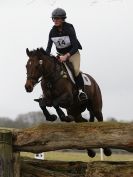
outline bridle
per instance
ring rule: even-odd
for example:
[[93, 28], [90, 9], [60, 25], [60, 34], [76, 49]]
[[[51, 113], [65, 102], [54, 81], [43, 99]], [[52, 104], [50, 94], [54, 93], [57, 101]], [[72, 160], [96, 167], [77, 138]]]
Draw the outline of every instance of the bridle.
[[40, 78], [39, 80], [30, 76], [27, 76], [27, 80], [31, 80], [35, 83], [34, 87], [35, 86], [40, 83], [43, 79], [44, 78]]
[[[62, 75], [59, 74], [58, 76], [59, 71], [57, 74], [55, 74], [56, 70], [57, 61], [59, 60], [57, 60], [58, 58], [53, 57], [54, 68], [53, 68], [52, 72], [45, 73], [45, 68], [42, 67], [44, 61], [41, 57], [40, 60], [38, 57], [39, 63], [41, 67], [40, 66], [41, 77], [40, 79], [32, 77], [33, 76], [28, 75], [27, 78], [28, 80], [32, 80], [35, 84], [34, 83], [34, 87], [38, 84], [43, 80], [44, 80], [48, 83], [54, 84], [53, 83], [57, 82], [57, 79], [58, 81], [61, 77], [62, 79]], [[60, 68], [61, 66], [61, 70], [63, 70], [63, 67], [61, 63]]]
[[[32, 77], [33, 76], [27, 75], [27, 80], [31, 80], [35, 83], [34, 86], [34, 87], [38, 84], [43, 80], [43, 77], [41, 76], [41, 78], [40, 79]], [[42, 66], [43, 62], [43, 60], [41, 58], [39, 61], [39, 65]], [[41, 69], [41, 74], [42, 76], [43, 75], [43, 71], [42, 67], [40, 67]]]

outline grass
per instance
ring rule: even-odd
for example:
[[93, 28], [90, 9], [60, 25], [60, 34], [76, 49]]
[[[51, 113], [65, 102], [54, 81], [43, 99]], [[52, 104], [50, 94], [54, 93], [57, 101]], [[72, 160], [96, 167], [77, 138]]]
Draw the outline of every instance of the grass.
[[[52, 160], [69, 161], [81, 161], [86, 162], [95, 161], [99, 161], [100, 159], [100, 153], [97, 153], [96, 157], [94, 158], [92, 158], [88, 157], [87, 153], [77, 152], [66, 152], [56, 151], [52, 151], [50, 152], [46, 152], [45, 155], [45, 159], [48, 160]], [[104, 160], [107, 161], [133, 161], [133, 154], [112, 154], [112, 156], [108, 157], [104, 156]], [[34, 154], [30, 153], [26, 153], [22, 152], [21, 155], [22, 156], [26, 156], [34, 158]]]

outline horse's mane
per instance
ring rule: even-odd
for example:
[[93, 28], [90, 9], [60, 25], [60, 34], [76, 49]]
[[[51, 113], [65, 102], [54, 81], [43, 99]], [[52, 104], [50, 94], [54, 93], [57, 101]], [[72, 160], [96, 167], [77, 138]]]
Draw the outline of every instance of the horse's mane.
[[42, 48], [37, 48], [37, 50], [34, 50], [39, 54], [37, 55], [41, 55], [44, 54], [42, 55], [46, 56], [51, 59], [55, 59], [53, 60], [57, 62], [57, 58], [54, 56], [49, 54], [41, 47]]
[[42, 47], [41, 48], [37, 48], [37, 51], [47, 56], [50, 56]]
[[48, 54], [42, 47], [40, 48], [34, 49], [30, 51], [29, 50], [27, 47], [26, 51], [28, 56], [31, 57], [37, 56], [37, 59], [40, 60], [41, 58], [41, 60], [45, 59], [49, 59], [48, 60], [53, 62], [56, 63], [60, 64], [60, 62], [58, 62], [57, 58], [55, 56]]
[[45, 55], [43, 56], [51, 57], [42, 47], [40, 48], [39, 48], [29, 51], [27, 48], [26, 51], [28, 56], [40, 56]]

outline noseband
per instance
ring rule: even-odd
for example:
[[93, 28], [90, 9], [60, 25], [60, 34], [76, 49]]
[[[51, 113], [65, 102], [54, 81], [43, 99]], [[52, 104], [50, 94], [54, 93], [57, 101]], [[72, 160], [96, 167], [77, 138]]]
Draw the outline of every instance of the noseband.
[[53, 68], [52, 72], [45, 73], [45, 69], [43, 67], [42, 69], [43, 60], [40, 59], [39, 61], [40, 67], [41, 65], [40, 70], [42, 78], [40, 78], [40, 80], [37, 78], [33, 77], [29, 75], [28, 74], [27, 79], [31, 80], [35, 83], [34, 87], [35, 86], [39, 83], [44, 79], [50, 81], [48, 82], [54, 83], [62, 77], [60, 74], [60, 72], [59, 70], [59, 74], [56, 75], [55, 72], [56, 71], [57, 59], [55, 57], [51, 57], [53, 58], [54, 70]]
[[[39, 81], [39, 78], [35, 78], [29, 75], [27, 77], [27, 80], [31, 80], [36, 84], [34, 86], [41, 82], [43, 79], [42, 77]], [[42, 67], [43, 61], [44, 60], [39, 60], [40, 67], [41, 65]], [[41, 66], [41, 72], [43, 76], [43, 70]]]

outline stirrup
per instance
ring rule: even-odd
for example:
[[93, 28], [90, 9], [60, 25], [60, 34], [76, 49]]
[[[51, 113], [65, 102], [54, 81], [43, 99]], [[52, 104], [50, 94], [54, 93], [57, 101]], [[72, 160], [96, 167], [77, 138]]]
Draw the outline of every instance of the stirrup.
[[81, 90], [79, 90], [79, 92], [78, 97], [79, 101], [84, 101], [88, 99], [88, 97], [86, 93]]

